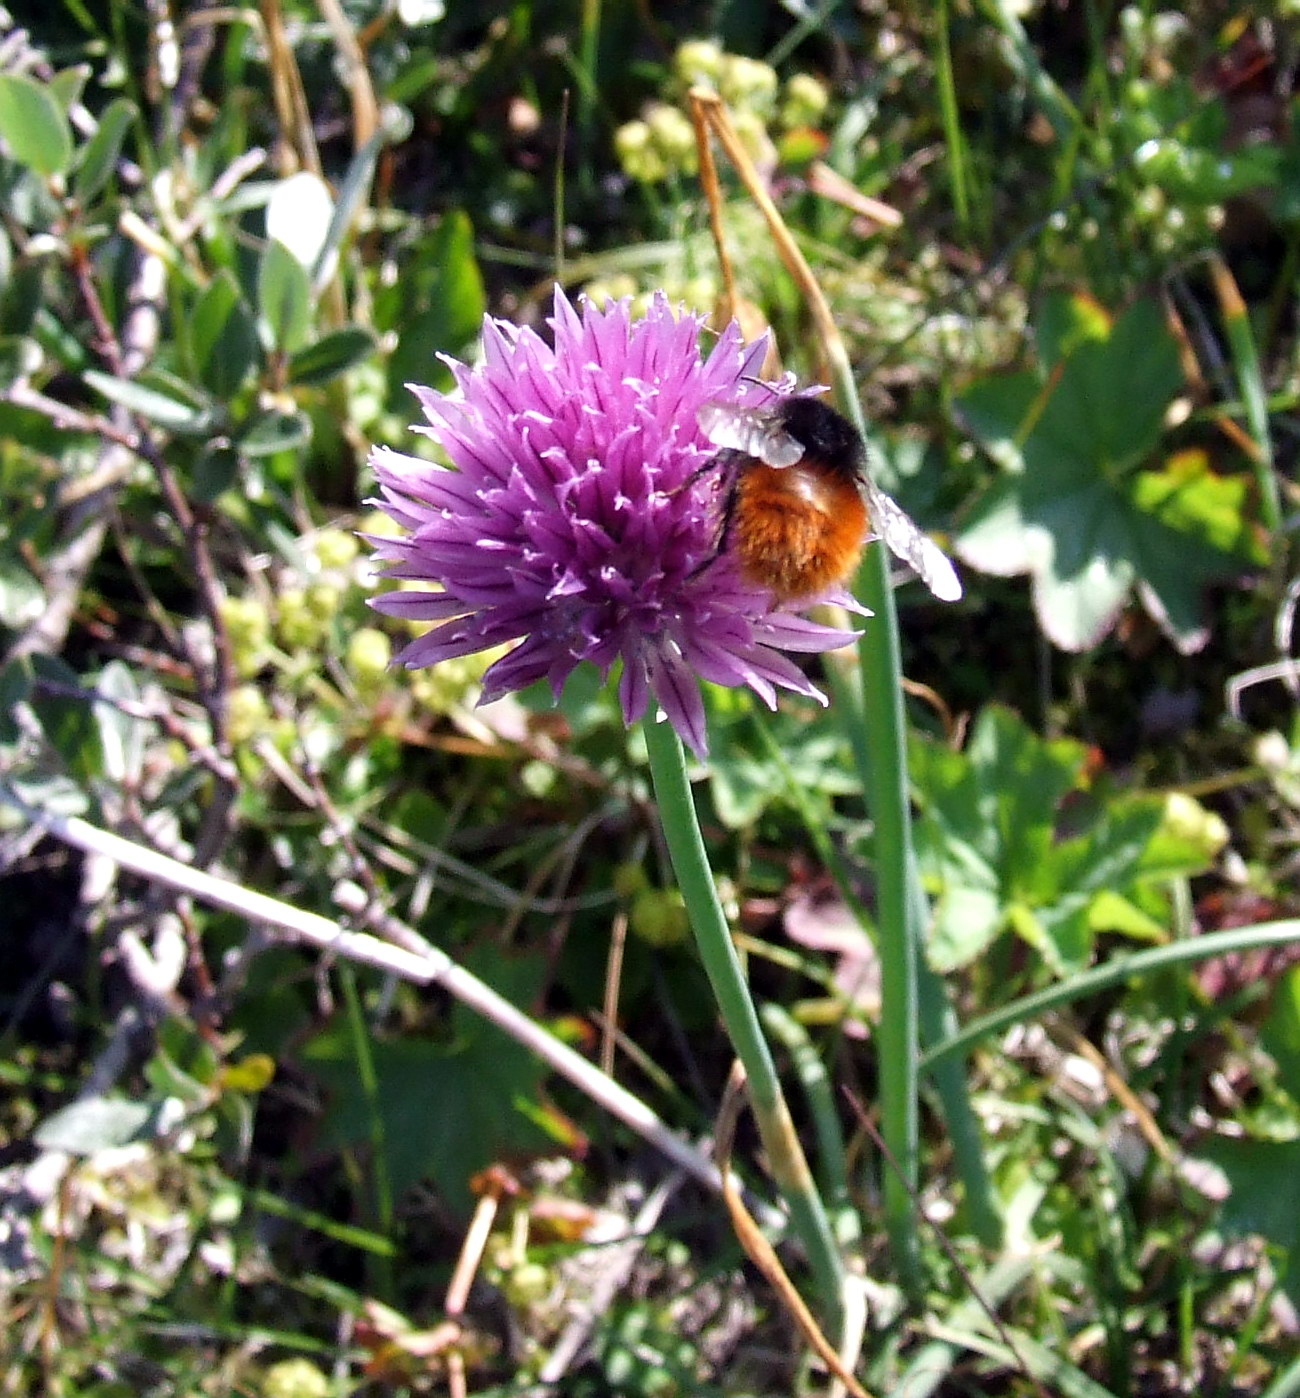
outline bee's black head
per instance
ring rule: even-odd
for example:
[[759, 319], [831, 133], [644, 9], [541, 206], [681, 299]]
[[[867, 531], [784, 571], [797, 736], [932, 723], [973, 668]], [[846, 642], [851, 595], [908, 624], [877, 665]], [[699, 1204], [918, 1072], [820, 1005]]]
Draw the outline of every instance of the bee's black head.
[[864, 468], [865, 454], [862, 439], [855, 427], [843, 416], [821, 401], [804, 397], [789, 397], [777, 409], [777, 419], [785, 432], [803, 447], [807, 458], [816, 460], [835, 471], [848, 475], [858, 476]]

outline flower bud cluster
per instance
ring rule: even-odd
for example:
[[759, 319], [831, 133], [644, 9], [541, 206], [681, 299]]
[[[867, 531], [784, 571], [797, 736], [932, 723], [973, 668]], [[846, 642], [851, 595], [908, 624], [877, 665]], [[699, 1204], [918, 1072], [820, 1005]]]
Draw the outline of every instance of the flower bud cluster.
[[[771, 168], [779, 157], [771, 132], [787, 133], [819, 124], [829, 106], [829, 91], [821, 81], [809, 73], [795, 73], [782, 85], [773, 67], [758, 60], [726, 52], [714, 40], [687, 40], [678, 48], [673, 64], [674, 76], [682, 94], [694, 85], [715, 89], [729, 106], [733, 123], [747, 151], [760, 167]], [[624, 173], [641, 184], [657, 184], [677, 176], [694, 176], [698, 170], [698, 154], [693, 126], [680, 106], [657, 100], [646, 107], [640, 118], [624, 124], [615, 134], [615, 148]]]

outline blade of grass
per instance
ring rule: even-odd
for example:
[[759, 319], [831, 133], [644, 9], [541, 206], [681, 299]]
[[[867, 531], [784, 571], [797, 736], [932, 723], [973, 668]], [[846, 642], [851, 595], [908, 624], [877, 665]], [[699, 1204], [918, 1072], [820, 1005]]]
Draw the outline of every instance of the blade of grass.
[[935, 66], [939, 93], [941, 117], [944, 129], [949, 182], [959, 231], [964, 236], [969, 233], [970, 208], [965, 140], [960, 121], [951, 54], [948, 0], [940, 0], [937, 11]]
[[1008, 1367], [1019, 1368], [1018, 1356], [1022, 1356], [1032, 1376], [1045, 1384], [1051, 1384], [1063, 1398], [1118, 1398], [1114, 1391], [1099, 1384], [1071, 1363], [1023, 1332], [1012, 1332], [1016, 1348], [1015, 1354], [1004, 1344], [970, 1330], [962, 1330], [946, 1325], [932, 1325], [931, 1333], [962, 1348], [983, 1354]]
[[1262, 1392], [1260, 1398], [1296, 1398], [1300, 1393], [1300, 1359], [1297, 1359], [1282, 1372], [1267, 1389]]
[[1256, 474], [1263, 522], [1271, 532], [1278, 532], [1282, 522], [1282, 511], [1272, 449], [1267, 402], [1255, 340], [1247, 309], [1231, 272], [1221, 257], [1216, 254], [1210, 256], [1210, 268], [1231, 351], [1248, 427], [1256, 449], [1250, 458]]
[[817, 1159], [823, 1188], [841, 1246], [849, 1246], [861, 1240], [860, 1221], [852, 1203], [846, 1166], [845, 1141], [829, 1077], [824, 1063], [805, 1027], [781, 1005], [769, 1002], [761, 1006], [760, 1017], [769, 1034], [786, 1048], [805, 1094], [817, 1142]]
[[1057, 138], [1066, 150], [1072, 150], [1082, 125], [1078, 111], [1040, 63], [1038, 55], [1021, 22], [1019, 7], [1007, 0], [982, 0], [976, 8], [1000, 30], [1007, 42], [1003, 52], [1042, 109]]
[[924, 1052], [920, 1065], [927, 1070], [951, 1055], [964, 1053], [984, 1039], [1018, 1023], [1036, 1018], [1046, 1012], [1129, 980], [1170, 968], [1232, 953], [1300, 941], [1300, 920], [1290, 919], [1210, 933], [1128, 955], [1118, 956], [1077, 976], [1014, 1001], [969, 1023], [965, 1028]]
[[[360, 1083], [369, 1115], [371, 1144], [371, 1171], [378, 1230], [384, 1238], [391, 1238], [394, 1234], [395, 1210], [389, 1170], [385, 1123], [378, 1079], [371, 1047], [370, 1034], [357, 988], [355, 970], [349, 962], [341, 961], [336, 968], [343, 993], [347, 1024]], [[367, 1260], [373, 1272], [376, 1289], [381, 1298], [390, 1299], [395, 1295], [395, 1276], [390, 1255], [381, 1253]]]

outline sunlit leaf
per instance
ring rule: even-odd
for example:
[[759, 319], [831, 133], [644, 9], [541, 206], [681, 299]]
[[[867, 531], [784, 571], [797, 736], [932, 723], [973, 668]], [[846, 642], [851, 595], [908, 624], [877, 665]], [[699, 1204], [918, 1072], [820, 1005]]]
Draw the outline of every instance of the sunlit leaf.
[[66, 170], [72, 157], [73, 147], [70, 127], [64, 109], [48, 87], [21, 73], [0, 73], [0, 134], [15, 159], [41, 176], [49, 177]]
[[434, 237], [428, 241], [412, 264], [404, 268], [395, 286], [376, 299], [376, 318], [381, 328], [398, 330], [398, 344], [388, 364], [390, 403], [406, 412], [408, 396], [405, 384], [437, 382], [448, 373], [435, 357], [440, 351], [459, 355], [479, 334], [487, 297], [474, 252], [473, 228], [467, 216], [455, 211], [445, 216]]
[[223, 267], [210, 281], [196, 303], [189, 324], [190, 343], [200, 381], [219, 399], [229, 399], [248, 378], [259, 358], [259, 344], [253, 319], [232, 273]]
[[303, 447], [310, 442], [312, 434], [310, 419], [303, 412], [282, 412], [273, 410], [260, 415], [239, 439], [239, 450], [251, 457], [266, 456]]
[[953, 549], [968, 565], [999, 576], [1030, 573], [1035, 611], [1046, 635], [1063, 650], [1080, 651], [1096, 644], [1111, 628], [1135, 594], [1183, 651], [1195, 650], [1206, 638], [1200, 619], [1203, 586], [1261, 559], [1258, 535], [1244, 515], [1248, 494], [1245, 483], [1214, 476], [1203, 457], [1185, 453], [1153, 466], [1167, 407], [1182, 382], [1177, 348], [1156, 302], [1140, 301], [1111, 323], [1087, 300], [1057, 298], [1045, 310], [1047, 352], [1062, 355], [1053, 371], [984, 379], [965, 395], [958, 406], [967, 428], [1008, 471], [973, 507]]
[[365, 360], [376, 352], [377, 342], [372, 332], [361, 326], [348, 326], [331, 333], [295, 353], [291, 358], [288, 369], [289, 382], [298, 385], [313, 385], [325, 383]]
[[[1081, 804], [1086, 749], [1069, 739], [1041, 740], [1011, 711], [992, 705], [979, 714], [965, 752], [956, 752], [937, 742], [918, 738], [910, 748], [911, 770], [921, 814], [916, 831], [918, 858], [934, 908], [926, 953], [937, 970], [948, 971], [968, 963], [1006, 929], [1033, 945], [1053, 972], [1062, 975], [1087, 964], [1099, 928], [1151, 937], [1150, 917], [1127, 917], [1129, 902], [1147, 879], [1166, 878], [1171, 870], [1163, 862], [1144, 868], [1145, 855], [1165, 823], [1165, 802], [1157, 797], [1118, 795], [1092, 809]], [[1188, 873], [1204, 868], [1208, 857], [1203, 847]], [[1065, 829], [1066, 800], [1070, 797], [1074, 831]], [[1118, 916], [1117, 899], [1124, 900], [1125, 916]]]
[[308, 273], [292, 252], [277, 240], [271, 239], [265, 244], [259, 267], [258, 290], [259, 310], [272, 347], [289, 354], [303, 345], [309, 332], [314, 301]]
[[80, 152], [73, 181], [73, 193], [83, 206], [89, 204], [104, 187], [111, 177], [119, 157], [123, 140], [137, 114], [136, 104], [125, 98], [117, 98], [109, 105], [100, 117], [97, 130]]
[[195, 435], [205, 434], [211, 426], [212, 414], [210, 408], [196, 402], [193, 394], [173, 396], [171, 392], [151, 386], [151, 382], [124, 379], [95, 370], [88, 370], [83, 374], [86, 382], [109, 400], [161, 427], [180, 433]]
[[33, 1133], [34, 1142], [44, 1150], [60, 1150], [77, 1155], [88, 1155], [156, 1137], [160, 1117], [161, 1103], [97, 1096], [77, 1100], [57, 1111], [38, 1125]]

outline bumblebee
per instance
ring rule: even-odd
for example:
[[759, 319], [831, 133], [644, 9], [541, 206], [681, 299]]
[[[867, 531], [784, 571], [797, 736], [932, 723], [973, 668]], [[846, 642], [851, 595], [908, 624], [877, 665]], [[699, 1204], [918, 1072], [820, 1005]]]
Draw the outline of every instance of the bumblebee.
[[709, 466], [724, 472], [725, 490], [717, 553], [734, 552], [744, 577], [769, 589], [777, 603], [808, 597], [846, 580], [855, 570], [866, 542], [877, 537], [916, 573], [939, 600], [952, 601], [961, 598], [962, 587], [950, 560], [870, 477], [864, 440], [848, 419], [817, 399], [787, 396], [774, 406], [753, 409], [711, 402], [699, 410], [698, 423], [707, 439], [721, 449]]

